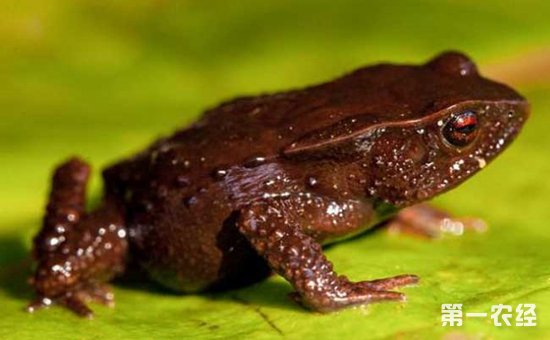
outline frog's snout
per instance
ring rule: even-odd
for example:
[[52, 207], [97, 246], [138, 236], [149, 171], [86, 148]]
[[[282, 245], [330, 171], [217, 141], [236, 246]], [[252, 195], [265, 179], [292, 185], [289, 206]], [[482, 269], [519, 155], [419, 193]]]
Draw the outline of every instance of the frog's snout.
[[508, 127], [508, 136], [514, 138], [521, 130], [523, 126], [529, 117], [531, 112], [530, 105], [526, 100], [522, 100], [515, 103], [511, 104], [507, 107], [503, 113], [504, 118], [499, 119], [500, 121], [504, 120], [504, 124]]
[[520, 102], [516, 105], [516, 111], [522, 118], [524, 122], [526, 120], [530, 117], [531, 113], [531, 107], [529, 103], [525, 100]]

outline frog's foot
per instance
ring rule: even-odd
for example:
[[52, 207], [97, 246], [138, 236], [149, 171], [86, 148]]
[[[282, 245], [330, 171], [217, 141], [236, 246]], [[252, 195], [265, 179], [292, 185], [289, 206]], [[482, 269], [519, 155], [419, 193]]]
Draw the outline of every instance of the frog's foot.
[[114, 295], [111, 290], [107, 285], [99, 284], [91, 284], [83, 288], [75, 289], [74, 291], [70, 291], [60, 296], [53, 298], [42, 296], [38, 297], [27, 306], [27, 311], [32, 313], [40, 309], [46, 308], [56, 304], [64, 306], [78, 315], [84, 317], [89, 318], [93, 318], [93, 311], [86, 305], [90, 302], [94, 302], [102, 304], [109, 307], [114, 307]]
[[402, 233], [431, 238], [438, 238], [444, 235], [461, 235], [469, 231], [480, 233], [487, 231], [487, 224], [481, 219], [470, 217], [453, 217], [446, 212], [426, 204], [418, 204], [400, 211], [393, 219], [388, 222], [387, 226], [390, 233], [397, 234]]
[[340, 283], [330, 293], [326, 294], [309, 296], [305, 297], [296, 292], [291, 293], [289, 296], [295, 301], [308, 308], [321, 312], [329, 312], [348, 307], [357, 305], [361, 305], [383, 301], [406, 301], [406, 296], [402, 293], [390, 290], [393, 289], [418, 283], [419, 279], [416, 275], [402, 275], [393, 277], [369, 281], [351, 282], [341, 275], [339, 278]]
[[91, 317], [93, 312], [87, 307], [87, 302], [94, 301], [110, 306], [114, 304], [113, 293], [103, 284], [124, 270], [128, 245], [126, 238], [127, 233], [124, 224], [124, 213], [117, 203], [107, 197], [98, 209], [90, 213], [84, 211], [85, 189], [90, 167], [82, 161], [73, 158], [58, 167], [54, 174], [51, 194], [42, 228], [34, 241], [33, 253], [38, 266], [30, 282], [36, 292], [37, 298], [26, 308], [30, 312], [55, 304], [65, 306], [80, 316]]

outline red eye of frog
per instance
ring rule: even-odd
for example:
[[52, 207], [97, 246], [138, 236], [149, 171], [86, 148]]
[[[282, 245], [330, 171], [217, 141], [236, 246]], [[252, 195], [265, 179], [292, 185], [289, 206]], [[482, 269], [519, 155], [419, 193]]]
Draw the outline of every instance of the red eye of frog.
[[447, 122], [443, 129], [443, 135], [446, 140], [451, 144], [455, 146], [462, 147], [466, 146], [472, 142], [475, 138], [477, 134], [478, 120], [477, 115], [471, 111], [467, 111], [456, 115]]

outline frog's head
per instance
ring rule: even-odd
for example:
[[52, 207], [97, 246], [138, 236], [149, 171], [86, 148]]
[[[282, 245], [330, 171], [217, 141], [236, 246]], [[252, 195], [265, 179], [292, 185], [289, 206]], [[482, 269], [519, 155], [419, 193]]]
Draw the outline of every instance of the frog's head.
[[[294, 145], [295, 150], [310, 151], [315, 148], [327, 155], [352, 154], [356, 161], [364, 170], [367, 185], [365, 189], [368, 196], [377, 198], [397, 206], [407, 206], [430, 198], [456, 186], [483, 168], [511, 143], [520, 130], [529, 114], [529, 106], [525, 99], [511, 88], [480, 76], [474, 63], [464, 55], [454, 52], [447, 52], [420, 66], [382, 65], [367, 69], [379, 79], [387, 82], [376, 89], [381, 99], [372, 107], [365, 107], [365, 114], [355, 114], [316, 134], [303, 139]], [[328, 130], [332, 143], [319, 142], [326, 140]], [[385, 110], [381, 114], [375, 110]]]

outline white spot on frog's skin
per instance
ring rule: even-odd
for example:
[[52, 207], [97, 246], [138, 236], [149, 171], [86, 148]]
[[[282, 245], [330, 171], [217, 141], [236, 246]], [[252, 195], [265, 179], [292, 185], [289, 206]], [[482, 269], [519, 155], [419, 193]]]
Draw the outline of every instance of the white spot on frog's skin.
[[476, 157], [476, 159], [479, 165], [480, 169], [482, 169], [486, 166], [486, 162], [485, 159], [480, 157]]
[[51, 269], [54, 273], [60, 273], [66, 277], [69, 277], [70, 275], [70, 267], [68, 268], [55, 264], [57, 265], [52, 266]]
[[250, 116], [253, 116], [259, 114], [262, 110], [262, 108], [261, 107], [257, 107], [255, 108], [250, 112], [249, 113]]
[[328, 215], [334, 216], [339, 214], [342, 212], [342, 208], [335, 202], [331, 202], [328, 206], [326, 211]]
[[61, 239], [56, 237], [52, 237], [51, 239], [50, 237], [48, 244], [53, 247], [56, 246], [62, 242], [62, 240]]
[[425, 133], [425, 130], [421, 128], [416, 130], [417, 133], [422, 135], [423, 134]]
[[245, 167], [250, 168], [258, 167], [266, 162], [266, 158], [262, 156], [255, 156], [245, 160], [244, 165]]
[[214, 179], [219, 180], [223, 179], [227, 174], [229, 172], [225, 169], [219, 168], [220, 169], [216, 169], [213, 174]]
[[262, 196], [262, 198], [266, 199], [277, 198], [287, 198], [291, 196], [291, 193], [289, 192], [282, 192], [278, 193], [264, 193]]
[[265, 186], [271, 186], [275, 184], [277, 182], [275, 181], [276, 180], [270, 179], [264, 182]]
[[371, 149], [373, 145], [374, 144], [370, 141], [368, 140], [364, 140], [362, 141], [358, 141], [357, 144], [357, 150], [360, 152], [369, 152]]
[[117, 235], [118, 237], [122, 239], [122, 238], [126, 237], [126, 231], [124, 229], [120, 229], [119, 231], [118, 229]]
[[314, 176], [308, 176], [306, 180], [307, 185], [311, 187], [315, 187], [318, 183], [317, 177], [316, 179]]
[[442, 125], [443, 127], [444, 122], [441, 120], [440, 119], [437, 123], [437, 125], [441, 127]]
[[67, 216], [67, 220], [70, 222], [75, 222], [76, 220], [76, 216], [77, 218], [76, 214], [72, 213], [69, 213]]
[[453, 163], [452, 167], [450, 168], [454, 171], [459, 171], [461, 170], [461, 166], [464, 164], [464, 160], [461, 159]]

